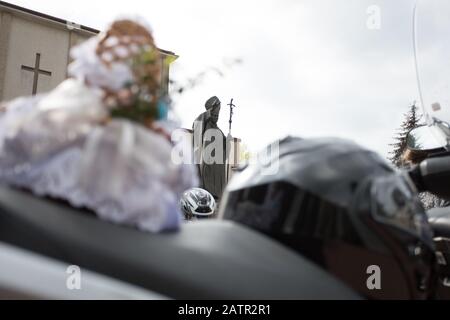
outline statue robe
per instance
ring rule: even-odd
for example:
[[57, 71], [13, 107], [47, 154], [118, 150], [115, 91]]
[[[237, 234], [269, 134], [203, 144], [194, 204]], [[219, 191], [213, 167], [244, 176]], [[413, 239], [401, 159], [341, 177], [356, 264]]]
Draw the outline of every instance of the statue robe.
[[[226, 170], [227, 148], [227, 140], [225, 136], [218, 126], [209, 119], [206, 112], [205, 112], [196, 119], [193, 126], [194, 140], [201, 142], [199, 146], [194, 146], [194, 159], [198, 165], [200, 178], [200, 186], [212, 194], [216, 199], [220, 199], [226, 185]], [[216, 156], [214, 151], [212, 155], [207, 154], [206, 149], [209, 144], [214, 143], [214, 140], [210, 141], [205, 136], [205, 132], [210, 129], [218, 130], [215, 132], [220, 134], [222, 142], [221, 144], [222, 148], [222, 152], [221, 163], [205, 163], [206, 160]]]

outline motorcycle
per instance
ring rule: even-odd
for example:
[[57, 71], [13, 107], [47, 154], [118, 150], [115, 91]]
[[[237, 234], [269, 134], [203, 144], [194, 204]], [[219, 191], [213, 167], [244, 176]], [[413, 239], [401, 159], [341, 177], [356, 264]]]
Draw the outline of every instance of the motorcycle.
[[[450, 24], [444, 16], [450, 9], [448, 2], [438, 0], [418, 2], [414, 16], [414, 46], [417, 78], [420, 97], [426, 124], [412, 130], [408, 135], [406, 141], [408, 150], [419, 155], [425, 159], [410, 169], [408, 173], [419, 192], [428, 192], [444, 200], [450, 200], [450, 190], [448, 183], [450, 176], [450, 147], [448, 135], [449, 97], [450, 91], [448, 90], [450, 82], [449, 74], [444, 74], [450, 66], [447, 57], [449, 46], [448, 41], [438, 41], [444, 39], [450, 30]], [[444, 206], [428, 210], [429, 222], [434, 232], [434, 239], [439, 270], [438, 296], [444, 299], [450, 299], [450, 206]]]
[[[158, 234], [151, 234], [99, 220], [90, 211], [74, 208], [62, 201], [35, 196], [27, 191], [4, 186], [0, 190], [0, 298], [11, 299], [233, 299], [288, 299], [359, 299], [364, 298], [342, 281], [317, 265], [304, 256], [269, 237], [235, 222], [223, 220], [208, 220], [183, 225], [180, 231]], [[438, 130], [446, 130], [442, 122], [431, 121], [428, 126], [411, 131], [408, 140], [408, 149], [426, 152], [429, 158], [407, 172], [419, 191], [429, 191], [441, 197], [450, 199], [450, 189], [447, 185], [450, 169], [449, 142], [443, 140]], [[429, 221], [435, 233], [434, 239], [439, 270], [439, 285], [435, 297], [450, 300], [450, 208], [429, 210]], [[449, 10], [438, 10], [436, 6], [423, 4], [415, 14], [416, 58], [423, 105], [428, 106], [425, 85], [434, 77], [424, 75], [419, 68], [421, 36], [431, 33], [419, 23], [427, 22], [427, 7], [429, 16], [437, 12], [450, 12], [450, 7], [442, 2]], [[417, 141], [442, 141], [433, 147]], [[439, 107], [433, 101], [430, 106], [432, 112]], [[430, 130], [433, 138], [426, 137]]]
[[[162, 234], [151, 234], [101, 221], [88, 212], [75, 209], [66, 204], [50, 199], [39, 198], [25, 191], [2, 187], [0, 193], [0, 296], [9, 298], [92, 299], [136, 298], [149, 299], [329, 299], [359, 299], [358, 295], [338, 280], [309, 261], [265, 236], [232, 222], [208, 220], [185, 225], [177, 232]], [[65, 272], [69, 266], [78, 266], [81, 270], [81, 290], [68, 290], [65, 283], [72, 275]], [[84, 270], [88, 271], [85, 279]]]

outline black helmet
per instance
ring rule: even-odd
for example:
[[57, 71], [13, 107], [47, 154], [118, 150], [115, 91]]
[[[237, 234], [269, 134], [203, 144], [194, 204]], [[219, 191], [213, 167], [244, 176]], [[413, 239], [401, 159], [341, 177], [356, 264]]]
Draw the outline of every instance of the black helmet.
[[214, 213], [216, 208], [216, 203], [214, 197], [207, 191], [203, 189], [197, 188], [193, 188], [183, 193], [183, 195], [180, 201], [181, 208], [184, 214], [185, 220], [191, 220], [195, 218], [199, 219], [211, 217]]
[[[339, 139], [304, 139], [289, 137], [277, 142], [279, 153], [272, 155], [271, 162], [264, 164], [252, 164], [232, 179], [223, 196], [219, 217], [239, 222], [278, 240], [309, 258], [367, 297], [377, 299], [411, 299], [428, 298], [434, 289], [435, 258], [431, 230], [428, 224], [425, 212], [408, 177], [395, 170], [383, 159], [375, 153], [367, 150], [350, 141]], [[368, 284], [373, 271], [378, 269], [381, 289]]]

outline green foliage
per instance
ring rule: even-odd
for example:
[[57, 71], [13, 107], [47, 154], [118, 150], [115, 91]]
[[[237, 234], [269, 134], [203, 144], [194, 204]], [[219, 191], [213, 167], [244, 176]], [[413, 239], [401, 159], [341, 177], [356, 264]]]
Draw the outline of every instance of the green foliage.
[[397, 131], [397, 135], [393, 138], [396, 142], [389, 145], [393, 148], [391, 152], [389, 152], [389, 159], [395, 166], [399, 168], [403, 166], [402, 156], [407, 148], [407, 137], [410, 131], [420, 126], [420, 121], [421, 117], [418, 113], [417, 107], [415, 101], [409, 108], [408, 112], [404, 114], [404, 120], [401, 125]]
[[134, 121], [144, 123], [150, 119], [159, 120], [161, 114], [158, 108], [158, 98], [154, 91], [159, 89], [152, 90], [152, 84], [154, 87], [157, 82], [155, 71], [155, 66], [158, 62], [159, 56], [156, 50], [148, 50], [148, 48], [143, 48], [137, 56], [133, 56], [130, 62], [135, 77], [134, 82], [128, 84], [123, 88], [122, 92], [126, 98], [121, 99], [120, 95], [116, 96], [115, 107], [112, 108], [111, 115], [114, 118], [125, 118]]
[[146, 101], [140, 100], [142, 99], [137, 99], [134, 105], [132, 106], [116, 108], [111, 111], [111, 116], [114, 118], [123, 118], [142, 123], [146, 120], [150, 118], [151, 119], [158, 119], [158, 112], [157, 107], [153, 105]]

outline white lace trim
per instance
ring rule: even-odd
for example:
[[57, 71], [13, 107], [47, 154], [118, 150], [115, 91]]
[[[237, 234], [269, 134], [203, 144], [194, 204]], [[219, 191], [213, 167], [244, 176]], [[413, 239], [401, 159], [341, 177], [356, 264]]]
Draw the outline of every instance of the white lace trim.
[[[20, 123], [12, 134], [0, 131], [0, 180], [5, 183], [30, 189], [39, 196], [49, 196], [66, 200], [75, 207], [85, 207], [94, 211], [100, 218], [116, 223], [134, 226], [146, 231], [156, 232], [177, 228], [182, 220], [178, 202], [184, 190], [198, 185], [195, 166], [174, 164], [171, 160], [172, 145], [161, 136], [136, 124], [123, 120], [115, 120], [104, 126], [95, 125], [87, 118], [83, 109], [79, 108], [79, 115], [74, 108], [67, 114], [58, 110], [58, 117], [53, 117], [54, 113], [46, 111], [36, 112], [33, 116], [29, 116], [30, 107], [43, 99], [17, 101], [9, 105], [7, 112], [0, 119], [0, 127], [5, 128], [11, 127], [12, 123]], [[64, 135], [68, 131], [72, 132], [72, 136]]]

